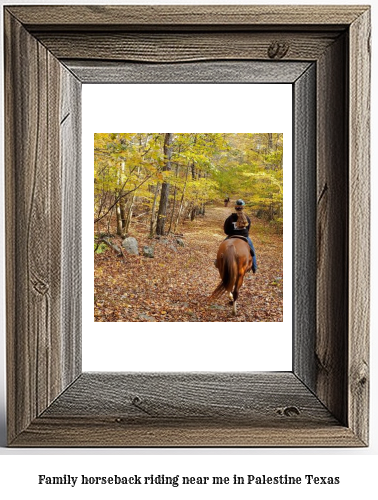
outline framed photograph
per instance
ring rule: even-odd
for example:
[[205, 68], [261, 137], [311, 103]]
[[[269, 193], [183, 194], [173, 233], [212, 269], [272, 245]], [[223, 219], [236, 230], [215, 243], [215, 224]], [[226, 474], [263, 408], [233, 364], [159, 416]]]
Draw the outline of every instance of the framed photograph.
[[[82, 219], [87, 221], [94, 215], [94, 260], [87, 258], [92, 252], [92, 225], [83, 225], [83, 282], [87, 283], [82, 302], [83, 371], [291, 371], [292, 357], [292, 84], [178, 83], [122, 84], [85, 84], [82, 89], [83, 171], [86, 177], [94, 162], [94, 183], [87, 177], [83, 183]], [[248, 79], [264, 70], [264, 64], [252, 62], [235, 65], [218, 62], [218, 73], [232, 72], [232, 79], [236, 79], [235, 70], [249, 72]], [[226, 249], [232, 257], [236, 248], [244, 252], [237, 274], [233, 272], [234, 258], [226, 259], [226, 268], [216, 260], [218, 248]], [[165, 134], [143, 132], [148, 126], [150, 130], [166, 130], [173, 125], [180, 133]], [[185, 75], [198, 69], [198, 63], [186, 63], [183, 68]], [[240, 230], [237, 226], [237, 213], [247, 217]], [[211, 63], [199, 64], [202, 73], [211, 71]], [[171, 65], [158, 65], [157, 72], [172, 71]], [[143, 356], [126, 357], [126, 351], [143, 352]], [[238, 299], [231, 302], [229, 293], [237, 289]], [[261, 130], [280, 130], [280, 133], [262, 133]], [[228, 293], [220, 279], [220, 271], [225, 279]], [[163, 187], [169, 191], [169, 197], [162, 197]], [[253, 256], [246, 240], [247, 235], [253, 248]], [[89, 284], [95, 276], [93, 293]], [[170, 152], [169, 163], [164, 151]]]
[[[19, 447], [152, 447], [268, 446], [337, 447], [369, 446], [369, 204], [370, 8], [363, 6], [171, 6], [7, 6], [4, 10], [5, 38], [5, 143], [7, 315], [7, 385], [8, 445]], [[232, 371], [150, 371], [135, 371], [129, 359], [144, 358], [144, 349], [124, 349], [125, 370], [104, 372], [82, 371], [82, 301], [87, 283], [82, 276], [83, 219], [81, 209], [82, 183], [93, 174], [82, 169], [82, 85], [97, 84], [186, 85], [290, 84], [292, 91], [292, 369], [287, 371], [255, 371], [244, 364]], [[242, 343], [233, 352], [234, 366], [238, 366], [238, 351], [248, 350]], [[215, 332], [218, 323], [207, 323], [207, 327], [217, 343]], [[227, 344], [238, 343], [230, 329]], [[232, 323], [240, 329], [248, 326]]]

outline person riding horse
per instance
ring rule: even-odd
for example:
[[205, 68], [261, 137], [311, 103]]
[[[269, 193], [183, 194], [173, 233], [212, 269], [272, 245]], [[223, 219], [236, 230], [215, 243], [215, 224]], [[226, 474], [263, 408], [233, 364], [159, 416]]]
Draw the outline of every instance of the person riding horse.
[[252, 270], [254, 274], [257, 270], [257, 264], [256, 253], [252, 241], [249, 236], [249, 231], [251, 223], [250, 219], [244, 212], [244, 207], [245, 203], [241, 198], [235, 202], [235, 213], [233, 213], [225, 220], [224, 227], [224, 231], [227, 236], [226, 240], [231, 236], [242, 236], [246, 238], [250, 247], [253, 262], [252, 265]]

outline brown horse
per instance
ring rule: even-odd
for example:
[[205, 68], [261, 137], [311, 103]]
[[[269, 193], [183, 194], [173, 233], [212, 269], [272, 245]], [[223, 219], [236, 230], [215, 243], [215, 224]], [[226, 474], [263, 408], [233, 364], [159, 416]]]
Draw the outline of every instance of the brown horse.
[[211, 298], [218, 298], [223, 292], [227, 292], [233, 305], [233, 315], [236, 315], [236, 303], [240, 287], [242, 286], [245, 273], [252, 268], [252, 258], [249, 245], [245, 238], [241, 237], [232, 237], [223, 241], [220, 245], [217, 255], [216, 267], [218, 268], [221, 279], [220, 283], [211, 295]]

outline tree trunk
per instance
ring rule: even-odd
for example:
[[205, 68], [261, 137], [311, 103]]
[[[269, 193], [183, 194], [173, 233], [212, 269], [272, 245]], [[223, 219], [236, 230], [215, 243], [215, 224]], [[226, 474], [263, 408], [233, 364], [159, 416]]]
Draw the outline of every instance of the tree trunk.
[[188, 177], [189, 171], [189, 167], [188, 165], [187, 169], [185, 181], [183, 189], [178, 212], [176, 219], [174, 228], [173, 232], [176, 233], [180, 217], [182, 212], [185, 195], [186, 188]]
[[107, 223], [107, 233], [109, 236], [110, 232], [110, 228], [112, 220], [113, 214], [113, 210], [112, 210], [109, 215]]
[[190, 213], [190, 220], [193, 221], [195, 219], [197, 207], [195, 206], [193, 206]]
[[[124, 229], [125, 207], [125, 202], [124, 198], [120, 198], [116, 205], [117, 227], [117, 235], [123, 237], [124, 237]], [[124, 172], [125, 167], [125, 163], [123, 162], [122, 161], [121, 168], [118, 173], [118, 190], [121, 190], [122, 182], [122, 175]], [[118, 193], [118, 198], [120, 194], [121, 193]]]
[[117, 203], [116, 207], [117, 225], [117, 235], [122, 237], [123, 232], [122, 221], [121, 209], [119, 203]]
[[[133, 213], [134, 203], [136, 196], [134, 191], [128, 198], [126, 203], [125, 204], [125, 213], [123, 229], [125, 234], [128, 234], [131, 221]], [[141, 170], [140, 165], [137, 169], [137, 181], [139, 184], [140, 180], [140, 172]]]
[[176, 196], [177, 188], [175, 185], [173, 201], [173, 205], [171, 215], [169, 227], [168, 231], [168, 235], [170, 234], [172, 226], [174, 214], [176, 206]]
[[271, 133], [266, 134], [268, 135], [268, 143], [267, 152], [270, 153], [273, 149], [273, 134]]
[[128, 234], [129, 229], [131, 221], [133, 210], [135, 196], [133, 194], [128, 201], [127, 206], [126, 204], [127, 210], [125, 210], [125, 216], [123, 228], [125, 235]]
[[195, 163], [193, 162], [191, 167], [192, 175], [192, 179], [195, 180], [196, 178]]
[[121, 236], [124, 237], [125, 235], [126, 211], [126, 202], [125, 198], [121, 198], [119, 202], [120, 215], [121, 221]]
[[158, 196], [160, 192], [160, 183], [157, 183], [157, 184], [155, 188], [155, 192], [151, 211], [150, 230], [150, 236], [151, 238], [155, 236], [156, 232], [156, 222], [157, 224], [156, 217], [156, 207]]
[[[163, 182], [161, 192], [157, 221], [156, 232], [157, 235], [164, 235], [164, 229], [166, 218], [169, 196], [170, 184], [167, 182]], [[164, 140], [164, 155], [166, 159], [166, 163], [163, 171], [170, 171], [171, 169], [172, 146], [173, 134], [171, 133], [166, 133]]]

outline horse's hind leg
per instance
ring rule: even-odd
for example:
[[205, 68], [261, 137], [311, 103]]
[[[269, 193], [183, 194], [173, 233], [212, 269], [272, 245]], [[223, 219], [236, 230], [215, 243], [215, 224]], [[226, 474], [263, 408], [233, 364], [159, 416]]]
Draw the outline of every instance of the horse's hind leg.
[[233, 303], [232, 313], [235, 317], [237, 313], [236, 301], [235, 299], [233, 302]]
[[235, 317], [237, 313], [237, 309], [236, 302], [238, 297], [238, 293], [237, 282], [235, 285], [234, 289], [231, 295], [232, 295], [232, 306], [233, 304], [232, 313]]
[[232, 312], [234, 316], [236, 315], [237, 311], [236, 302], [238, 298], [238, 292], [243, 283], [243, 279], [244, 277], [243, 275], [239, 275], [237, 280], [236, 281], [234, 289], [232, 294], [233, 298], [233, 308]]

